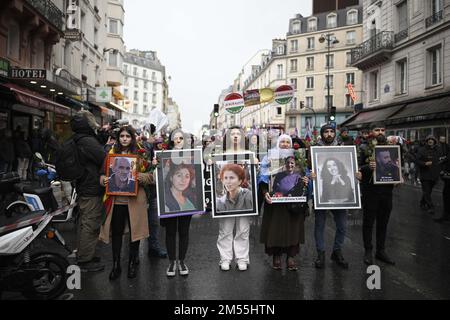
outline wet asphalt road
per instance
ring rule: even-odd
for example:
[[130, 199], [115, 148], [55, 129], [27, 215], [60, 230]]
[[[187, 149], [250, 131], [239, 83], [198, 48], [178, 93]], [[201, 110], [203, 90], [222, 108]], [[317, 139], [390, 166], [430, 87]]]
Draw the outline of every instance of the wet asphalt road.
[[[242, 272], [234, 268], [227, 272], [220, 271], [218, 263], [219, 255], [216, 246], [218, 231], [218, 221], [212, 219], [209, 214], [195, 217], [192, 221], [190, 232], [190, 244], [186, 261], [191, 273], [187, 277], [177, 276], [173, 278], [166, 278], [165, 271], [168, 265], [168, 259], [151, 258], [147, 257], [147, 243], [142, 241], [140, 251], [140, 264], [137, 278], [131, 280], [126, 277], [127, 265], [127, 254], [123, 253], [121, 278], [113, 282], [108, 279], [112, 258], [110, 246], [99, 243], [98, 254], [107, 267], [103, 272], [93, 273], [82, 273], [81, 290], [68, 290], [62, 299], [126, 299], [139, 300], [143, 299], [160, 300], [280, 300], [325, 299], [450, 299], [450, 224], [439, 224], [433, 221], [431, 216], [419, 209], [420, 189], [405, 185], [396, 189], [394, 195], [394, 206], [389, 226], [386, 250], [396, 262], [396, 267], [375, 262], [381, 267], [381, 290], [369, 290], [366, 285], [368, 275], [362, 259], [364, 251], [362, 244], [362, 213], [353, 210], [348, 220], [348, 230], [343, 252], [350, 265], [348, 270], [341, 269], [329, 259], [334, 237], [334, 222], [331, 216], [328, 217], [325, 237], [327, 245], [326, 266], [323, 270], [314, 269], [314, 262], [316, 254], [314, 240], [314, 216], [308, 217], [306, 223], [306, 240], [297, 259], [299, 270], [294, 273], [286, 270], [276, 271], [271, 268], [271, 259], [264, 254], [264, 246], [259, 243], [259, 235], [261, 218], [254, 218], [250, 234], [250, 265], [248, 271]], [[75, 236], [73, 226], [67, 225], [60, 229], [69, 244], [73, 243]], [[436, 215], [440, 214], [442, 206], [440, 193], [435, 192], [433, 196], [436, 207]], [[16, 300], [22, 297], [17, 294], [7, 294], [4, 298]], [[164, 228], [161, 228], [160, 238], [164, 244]], [[128, 250], [125, 244], [123, 249]]]

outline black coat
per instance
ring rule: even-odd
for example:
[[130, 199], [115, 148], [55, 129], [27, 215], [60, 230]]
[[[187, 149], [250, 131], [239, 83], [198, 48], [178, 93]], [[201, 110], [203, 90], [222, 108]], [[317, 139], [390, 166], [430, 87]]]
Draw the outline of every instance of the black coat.
[[76, 141], [82, 165], [85, 167], [85, 171], [82, 177], [76, 181], [77, 193], [81, 196], [89, 196], [87, 197], [101, 196], [104, 192], [103, 188], [100, 185], [100, 171], [105, 158], [105, 153], [103, 147], [96, 138], [95, 132], [89, 126], [87, 120], [83, 117], [75, 116], [71, 123], [72, 131], [75, 133], [73, 137]]
[[[420, 180], [429, 180], [436, 181], [439, 179], [441, 168], [440, 159], [442, 156], [442, 152], [439, 146], [435, 145], [432, 149], [428, 144], [419, 149], [417, 156], [416, 161], [420, 168]], [[431, 166], [426, 166], [425, 163], [429, 161], [433, 162]]]

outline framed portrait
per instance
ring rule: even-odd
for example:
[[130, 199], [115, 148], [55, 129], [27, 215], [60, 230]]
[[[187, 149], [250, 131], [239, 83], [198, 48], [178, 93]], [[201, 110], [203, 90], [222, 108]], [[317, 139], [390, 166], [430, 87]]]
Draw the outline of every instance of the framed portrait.
[[258, 209], [257, 194], [256, 173], [254, 153], [250, 152], [230, 154], [221, 154], [213, 155], [211, 172], [212, 190], [212, 218], [248, 216], [254, 216], [259, 214]]
[[157, 201], [158, 213], [160, 218], [167, 218], [181, 216], [200, 214], [205, 213], [205, 196], [204, 179], [202, 163], [202, 149], [185, 149], [181, 150], [156, 151], [155, 155], [158, 161], [156, 172]]
[[374, 174], [373, 178], [374, 184], [395, 184], [402, 183], [401, 164], [401, 159], [400, 146], [396, 145], [384, 145], [382, 146], [376, 146], [374, 150], [375, 154], [376, 167], [373, 174]]
[[282, 203], [303, 202], [307, 202], [306, 192], [307, 188], [304, 184], [302, 178], [304, 175], [296, 158], [297, 155], [301, 160], [304, 155], [301, 151], [296, 150], [292, 155], [284, 157], [278, 157], [269, 160], [270, 169], [269, 167], [270, 177], [269, 192], [271, 196], [272, 203]]
[[127, 196], [137, 196], [138, 189], [137, 170], [137, 163], [138, 159], [137, 155], [125, 154], [108, 154], [107, 161], [107, 170], [106, 174], [108, 178], [108, 182], [106, 185], [106, 195]]
[[311, 148], [312, 170], [318, 175], [313, 184], [314, 192], [314, 209], [361, 209], [360, 187], [355, 175], [358, 170], [357, 155], [355, 146], [313, 146]]

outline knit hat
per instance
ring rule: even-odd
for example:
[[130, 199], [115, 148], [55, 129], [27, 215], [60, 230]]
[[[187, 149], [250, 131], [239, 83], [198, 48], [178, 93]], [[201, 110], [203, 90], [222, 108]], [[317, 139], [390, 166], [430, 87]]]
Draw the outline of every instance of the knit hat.
[[370, 129], [372, 130], [376, 128], [385, 128], [385, 126], [384, 122], [380, 121], [376, 121], [378, 122], [374, 122], [370, 125]]
[[334, 131], [332, 132], [335, 132], [335, 128], [331, 125], [329, 124], [325, 124], [325, 125], [321, 127], [320, 132], [321, 137], [323, 138], [323, 133], [326, 131], [324, 130], [330, 129]]

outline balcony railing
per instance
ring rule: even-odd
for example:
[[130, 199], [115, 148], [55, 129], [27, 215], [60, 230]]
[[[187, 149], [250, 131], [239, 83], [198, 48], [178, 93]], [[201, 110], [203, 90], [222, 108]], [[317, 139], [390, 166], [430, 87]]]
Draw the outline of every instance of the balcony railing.
[[396, 43], [401, 41], [402, 40], [403, 40], [408, 37], [408, 29], [405, 29], [401, 31], [394, 35], [394, 42]]
[[352, 58], [351, 59], [353, 65], [360, 60], [377, 52], [384, 49], [393, 49], [394, 40], [393, 31], [382, 31], [373, 37], [363, 43], [357, 47], [351, 50], [351, 54]]
[[427, 28], [436, 23], [442, 20], [443, 18], [443, 12], [442, 10], [440, 11], [435, 13], [431, 16], [426, 19], [425, 22]]
[[63, 26], [64, 22], [63, 17], [63, 12], [50, 0], [27, 0], [25, 1], [34, 8], [48, 20], [52, 24], [61, 31], [63, 30]]

